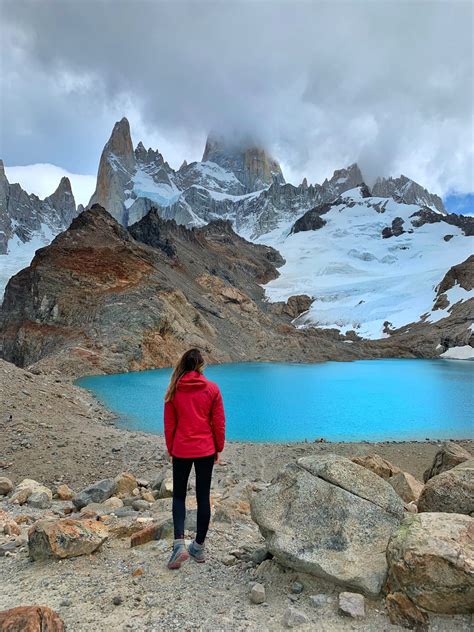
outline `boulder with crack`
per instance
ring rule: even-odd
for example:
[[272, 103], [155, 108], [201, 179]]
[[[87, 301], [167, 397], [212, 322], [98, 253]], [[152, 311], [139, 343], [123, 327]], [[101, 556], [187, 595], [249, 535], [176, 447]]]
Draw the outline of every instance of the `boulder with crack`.
[[267, 489], [260, 492], [252, 499], [252, 516], [266, 540], [267, 549], [283, 565], [328, 579], [340, 585], [374, 596], [380, 592], [387, 574], [386, 547], [391, 535], [398, 527], [403, 515], [403, 503], [389, 484], [369, 470], [335, 454], [321, 456], [308, 456], [285, 466]]

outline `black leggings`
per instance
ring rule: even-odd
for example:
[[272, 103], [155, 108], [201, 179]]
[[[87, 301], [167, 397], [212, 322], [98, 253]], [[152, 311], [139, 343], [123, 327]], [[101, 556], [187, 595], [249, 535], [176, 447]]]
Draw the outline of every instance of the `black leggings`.
[[172, 508], [174, 528], [174, 535], [175, 539], [184, 538], [184, 530], [186, 510], [185, 503], [188, 481], [193, 463], [195, 468], [196, 480], [197, 518], [196, 541], [199, 544], [203, 544], [208, 530], [211, 512], [210, 505], [210, 488], [215, 456], [214, 454], [209, 456], [196, 458], [183, 458], [173, 457], [172, 461], [173, 469], [173, 499]]

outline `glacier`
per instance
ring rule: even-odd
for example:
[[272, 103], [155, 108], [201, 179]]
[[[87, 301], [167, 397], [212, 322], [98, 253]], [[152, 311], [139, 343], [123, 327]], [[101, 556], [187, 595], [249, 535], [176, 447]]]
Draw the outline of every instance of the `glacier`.
[[[390, 330], [424, 319], [434, 321], [449, 315], [449, 310], [433, 310], [436, 294], [436, 288], [449, 268], [470, 256], [474, 251], [474, 237], [466, 236], [460, 227], [448, 225], [444, 222], [427, 223], [415, 228], [413, 214], [420, 210], [419, 206], [396, 202], [392, 199], [362, 196], [359, 188], [344, 193], [339, 203], [334, 203], [329, 211], [322, 216], [327, 223], [320, 229], [291, 233], [292, 221], [282, 222], [279, 227], [259, 237], [256, 241], [279, 250], [286, 262], [279, 270], [281, 276], [264, 286], [268, 301], [286, 301], [292, 294], [307, 294], [314, 300], [307, 312], [299, 316], [293, 323], [298, 327], [336, 328], [343, 333], [353, 330], [363, 338], [374, 339], [388, 336]], [[402, 235], [384, 239], [381, 232], [396, 218], [402, 218], [405, 231]], [[467, 300], [474, 296], [474, 292], [460, 291], [454, 288], [447, 293], [450, 306], [461, 300]], [[448, 234], [453, 236], [447, 241], [443, 238]]]

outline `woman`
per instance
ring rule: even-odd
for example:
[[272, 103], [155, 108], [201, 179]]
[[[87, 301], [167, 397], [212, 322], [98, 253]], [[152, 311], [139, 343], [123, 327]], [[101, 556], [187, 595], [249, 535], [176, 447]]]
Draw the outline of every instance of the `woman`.
[[[164, 426], [167, 449], [172, 461], [173, 473], [173, 499], [172, 508], [174, 528], [174, 540], [172, 554], [168, 563], [168, 568], [177, 570], [190, 555], [198, 562], [205, 562], [204, 544], [210, 521], [210, 490], [213, 467], [224, 447], [225, 437], [225, 418], [222, 397], [218, 386], [206, 379], [202, 373], [204, 366], [204, 359], [199, 349], [194, 348], [184, 353], [174, 370], [165, 396], [164, 417]], [[196, 537], [187, 550], [184, 543], [185, 503], [189, 474], [194, 463], [196, 477], [197, 523]]]

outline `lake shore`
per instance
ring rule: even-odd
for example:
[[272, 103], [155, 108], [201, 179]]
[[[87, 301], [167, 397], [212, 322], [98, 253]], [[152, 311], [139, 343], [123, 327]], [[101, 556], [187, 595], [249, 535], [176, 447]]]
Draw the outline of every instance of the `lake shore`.
[[[0, 422], [0, 471], [16, 481], [29, 477], [51, 484], [55, 481], [63, 481], [74, 487], [79, 487], [93, 480], [115, 475], [121, 471], [129, 470], [139, 477], [152, 478], [168, 461], [163, 436], [117, 428], [114, 424], [114, 415], [100, 404], [91, 394], [58, 375], [37, 375], [0, 360], [2, 415]], [[375, 452], [420, 479], [424, 470], [431, 462], [441, 442], [435, 438], [426, 441], [348, 442], [251, 443], [228, 441], [222, 459], [225, 464], [219, 470], [237, 478], [270, 480], [284, 464], [307, 454], [334, 452], [349, 457]], [[474, 451], [474, 440], [467, 439], [456, 441], [470, 451]], [[157, 415], [162, 416], [161, 402], [157, 402]]]

